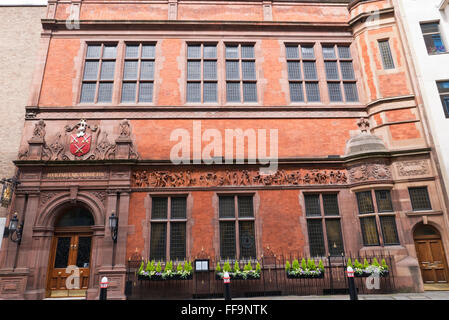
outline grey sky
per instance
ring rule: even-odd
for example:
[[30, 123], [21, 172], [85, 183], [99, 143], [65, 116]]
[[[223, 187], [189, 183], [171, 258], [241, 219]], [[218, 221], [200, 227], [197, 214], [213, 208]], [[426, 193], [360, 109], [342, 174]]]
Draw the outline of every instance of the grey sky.
[[47, 0], [0, 0], [0, 6], [5, 5], [45, 5], [47, 4]]

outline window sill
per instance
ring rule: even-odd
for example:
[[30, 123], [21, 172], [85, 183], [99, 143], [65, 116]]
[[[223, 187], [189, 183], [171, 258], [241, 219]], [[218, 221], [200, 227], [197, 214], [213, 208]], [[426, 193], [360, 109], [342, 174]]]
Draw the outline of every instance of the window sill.
[[443, 211], [441, 210], [424, 210], [420, 211], [408, 211], [404, 213], [408, 216], [419, 216], [436, 215], [442, 215], [443, 213]]

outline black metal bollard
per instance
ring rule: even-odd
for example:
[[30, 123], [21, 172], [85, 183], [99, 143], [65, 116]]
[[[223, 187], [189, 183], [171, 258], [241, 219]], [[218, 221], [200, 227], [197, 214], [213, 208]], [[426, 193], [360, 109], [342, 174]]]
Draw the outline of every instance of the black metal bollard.
[[358, 300], [357, 289], [355, 283], [354, 276], [354, 272], [352, 268], [351, 267], [347, 267], [347, 271], [349, 290], [350, 300]]
[[108, 283], [108, 279], [107, 277], [103, 277], [101, 280], [100, 285], [100, 293], [99, 300], [107, 300], [107, 293]]
[[230, 281], [230, 277], [228, 272], [225, 272], [223, 277], [224, 283], [224, 296], [225, 300], [232, 300], [231, 295]]

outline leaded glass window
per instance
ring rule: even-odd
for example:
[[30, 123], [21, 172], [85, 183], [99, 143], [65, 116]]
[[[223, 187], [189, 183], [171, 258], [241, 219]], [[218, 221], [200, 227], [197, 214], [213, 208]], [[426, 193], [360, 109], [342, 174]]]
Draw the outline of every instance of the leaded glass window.
[[116, 44], [88, 44], [84, 64], [83, 78], [81, 86], [80, 103], [108, 103], [112, 102], [113, 87], [116, 62]]
[[427, 187], [412, 187], [414, 188], [409, 188], [409, 192], [413, 211], [430, 210], [432, 209], [429, 196], [427, 189]]
[[218, 90], [217, 59], [217, 44], [189, 44], [187, 47], [187, 86], [186, 101], [188, 102], [209, 103], [218, 102], [218, 95], [217, 90]]
[[393, 58], [390, 47], [389, 40], [383, 40], [378, 42], [380, 52], [383, 64], [384, 69], [394, 69], [395, 67]]
[[125, 57], [123, 73], [123, 78], [121, 100], [122, 103], [148, 103], [153, 101], [153, 87], [154, 79], [155, 57], [155, 44], [149, 44], [141, 43], [139, 44], [126, 44], [125, 53]]

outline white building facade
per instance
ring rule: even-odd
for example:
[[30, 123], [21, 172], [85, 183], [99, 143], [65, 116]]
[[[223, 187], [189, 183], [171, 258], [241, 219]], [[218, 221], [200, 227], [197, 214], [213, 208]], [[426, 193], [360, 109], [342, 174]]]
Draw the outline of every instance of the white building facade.
[[449, 191], [449, 0], [395, 0], [396, 14], [399, 15], [411, 58], [418, 80], [417, 86], [422, 95], [423, 101], [419, 102], [423, 105], [428, 123], [430, 132], [437, 155], [439, 164], [447, 195]]

